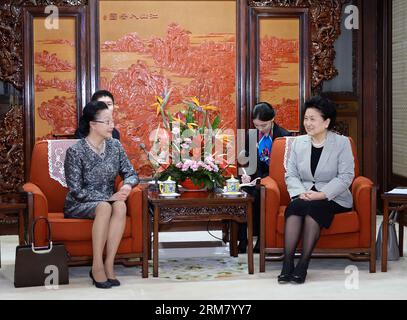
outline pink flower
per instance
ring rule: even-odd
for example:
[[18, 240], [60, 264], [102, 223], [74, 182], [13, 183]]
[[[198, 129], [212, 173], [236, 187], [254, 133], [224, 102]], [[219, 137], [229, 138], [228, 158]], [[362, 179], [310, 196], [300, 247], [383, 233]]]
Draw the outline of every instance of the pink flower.
[[211, 172], [212, 171], [214, 170], [208, 165], [205, 165], [204, 167], [206, 170]]
[[214, 163], [215, 159], [211, 156], [207, 156], [205, 159], [205, 163], [211, 164]]
[[185, 143], [181, 144], [181, 147], [184, 149], [188, 149], [189, 148], [189, 144]]
[[180, 132], [180, 128], [177, 126], [176, 126], [172, 129], [172, 133], [175, 135], [179, 134]]

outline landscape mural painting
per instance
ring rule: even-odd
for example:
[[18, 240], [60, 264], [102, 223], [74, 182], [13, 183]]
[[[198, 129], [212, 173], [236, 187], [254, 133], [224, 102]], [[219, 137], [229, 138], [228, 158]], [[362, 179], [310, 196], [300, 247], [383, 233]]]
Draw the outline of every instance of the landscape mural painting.
[[37, 17], [33, 19], [34, 67], [34, 90], [35, 140], [54, 139], [60, 136], [66, 136], [73, 135], [77, 126], [76, 76], [75, 37], [75, 18], [63, 17], [59, 18], [59, 28], [55, 29], [45, 28], [45, 18]]
[[[220, 115], [222, 129], [236, 130], [236, 2], [232, 0], [186, 1], [123, 1], [101, 0], [99, 4], [99, 38], [100, 69], [96, 71], [99, 77], [97, 88], [111, 91], [115, 97], [116, 109], [114, 113], [116, 128], [121, 132], [121, 142], [141, 177], [151, 176], [152, 170], [146, 155], [139, 145], [144, 144], [148, 151], [151, 146], [150, 133], [163, 122], [154, 105], [157, 96], [162, 96], [166, 90], [172, 90], [166, 109], [173, 113], [185, 107], [185, 102], [196, 96], [201, 104], [217, 106], [219, 110], [210, 112], [211, 120]], [[77, 116], [75, 25], [75, 18], [61, 16], [58, 29], [46, 29], [44, 24], [45, 18], [37, 17], [33, 20], [34, 68], [34, 92], [35, 136], [36, 140], [73, 136], [78, 121]], [[258, 101], [268, 101], [277, 109], [277, 123], [292, 131], [299, 131], [299, 72], [300, 68], [299, 53], [299, 18], [271, 18], [259, 19], [259, 75]]]
[[165, 90], [173, 89], [166, 109], [171, 112], [176, 112], [185, 106], [184, 101], [196, 97], [202, 105], [210, 104], [219, 107], [218, 111], [211, 111], [212, 120], [218, 113], [221, 118], [221, 128], [236, 130], [236, 1], [99, 1], [99, 12], [100, 34], [99, 38], [100, 52], [100, 79], [99, 88], [111, 91], [115, 99], [116, 109], [114, 115], [116, 128], [120, 131], [121, 141], [140, 176], [149, 176], [152, 172], [146, 157], [139, 144], [145, 144], [148, 150], [152, 146], [148, 136], [161, 122], [161, 117], [151, 105], [156, 102], [156, 96], [162, 96]]
[[259, 65], [259, 87], [257, 91], [259, 94], [258, 101], [266, 101], [272, 104], [276, 111], [276, 122], [283, 127], [291, 131], [299, 132], [300, 114], [299, 108], [300, 94], [299, 84], [300, 80], [300, 38], [300, 18], [284, 18], [270, 17], [268, 18], [259, 19]]

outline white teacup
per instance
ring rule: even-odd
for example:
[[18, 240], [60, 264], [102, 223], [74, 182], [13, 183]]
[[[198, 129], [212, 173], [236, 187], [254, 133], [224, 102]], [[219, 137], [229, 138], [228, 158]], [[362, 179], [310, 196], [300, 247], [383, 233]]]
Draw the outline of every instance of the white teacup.
[[172, 194], [176, 192], [176, 182], [171, 180], [171, 177], [170, 177], [165, 181], [163, 181], [159, 182], [159, 188], [161, 193], [164, 194]]
[[234, 178], [233, 174], [232, 177], [230, 179], [226, 180], [226, 192], [239, 192], [240, 188], [240, 184], [238, 179]]

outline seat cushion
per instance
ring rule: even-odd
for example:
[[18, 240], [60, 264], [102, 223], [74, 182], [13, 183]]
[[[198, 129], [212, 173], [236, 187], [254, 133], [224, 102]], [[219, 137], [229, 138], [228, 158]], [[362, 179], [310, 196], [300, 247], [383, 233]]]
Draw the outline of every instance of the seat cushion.
[[[48, 218], [51, 224], [52, 238], [53, 241], [88, 241], [92, 240], [92, 231], [93, 219], [74, 219], [64, 218], [64, 213], [49, 213]], [[126, 216], [126, 226], [124, 232], [123, 238], [131, 237], [131, 217]]]
[[[350, 211], [345, 213], [335, 214], [333, 221], [329, 229], [322, 229], [321, 236], [328, 235], [348, 233], [357, 232], [359, 231], [359, 219], [357, 213], [354, 211]], [[277, 224], [277, 233], [284, 234], [285, 219], [284, 215], [286, 206], [280, 206]]]

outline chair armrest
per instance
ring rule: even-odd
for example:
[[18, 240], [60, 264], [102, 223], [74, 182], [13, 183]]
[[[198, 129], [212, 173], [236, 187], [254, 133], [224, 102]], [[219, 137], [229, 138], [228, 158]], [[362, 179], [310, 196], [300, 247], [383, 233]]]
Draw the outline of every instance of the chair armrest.
[[[35, 219], [41, 216], [48, 218], [48, 202], [44, 194], [38, 186], [29, 182], [23, 185], [23, 190], [26, 192], [31, 192], [33, 196], [33, 204], [32, 217], [29, 217], [28, 229], [29, 239], [31, 243], [32, 241], [31, 227], [30, 222], [32, 223]], [[44, 221], [40, 221], [36, 226], [35, 235], [35, 244], [38, 246], [42, 246], [47, 245], [47, 237], [46, 233], [47, 231], [46, 226]]]
[[261, 180], [261, 184], [265, 186], [266, 190], [266, 217], [271, 216], [275, 218], [273, 219], [277, 219], [278, 214], [280, 205], [280, 191], [279, 189], [276, 181], [270, 177], [266, 177]]
[[270, 177], [266, 177], [261, 180], [262, 185], [264, 185], [266, 189], [265, 196], [265, 209], [264, 226], [261, 226], [265, 236], [265, 247], [276, 247], [277, 222], [279, 212], [280, 202], [280, 191], [278, 185], [276, 181]]
[[127, 215], [133, 217], [137, 217], [139, 214], [141, 217], [142, 201], [142, 189], [138, 186], [134, 186], [136, 187], [133, 187], [127, 199]]
[[127, 215], [131, 217], [132, 242], [133, 250], [141, 251], [141, 248], [135, 248], [142, 243], [142, 239], [143, 221], [142, 217], [143, 209], [143, 190], [138, 186], [132, 187], [132, 189], [127, 199]]
[[48, 217], [48, 202], [44, 194], [38, 186], [32, 183], [28, 182], [23, 185], [23, 190], [26, 192], [31, 192], [33, 195], [33, 217], [30, 218], [36, 218], [40, 216]]
[[376, 208], [372, 208], [372, 194], [374, 186], [373, 182], [369, 179], [362, 176], [358, 176], [354, 181], [352, 185], [352, 192], [354, 204], [354, 208], [358, 215], [360, 227], [360, 245], [363, 247], [367, 247], [370, 245], [371, 231], [372, 225], [376, 223]]

